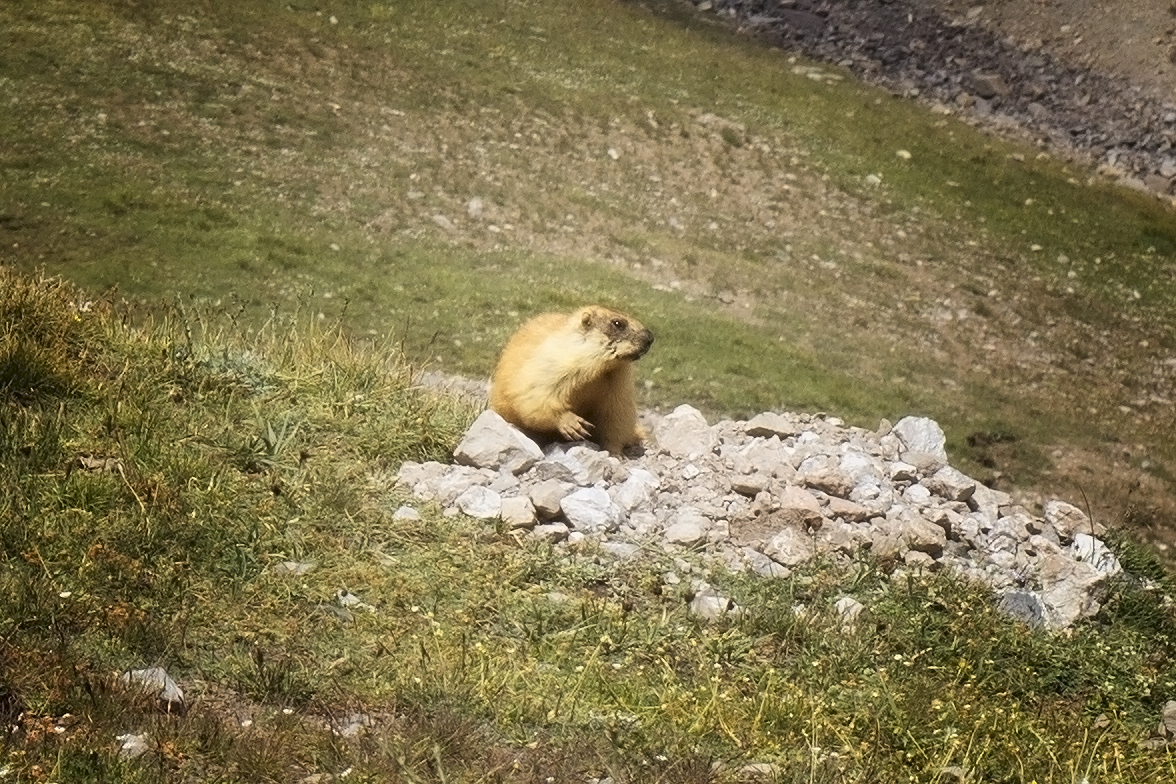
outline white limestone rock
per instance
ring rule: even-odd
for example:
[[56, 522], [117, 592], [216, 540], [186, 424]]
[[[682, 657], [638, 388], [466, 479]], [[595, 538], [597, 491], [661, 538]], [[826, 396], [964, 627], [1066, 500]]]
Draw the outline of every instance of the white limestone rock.
[[454, 459], [458, 464], [495, 470], [505, 468], [516, 475], [523, 472], [543, 457], [537, 444], [495, 412], [487, 408], [473, 423], [454, 452]]
[[923, 479], [920, 484], [936, 495], [949, 501], [958, 502], [966, 501], [972, 497], [976, 490], [977, 482], [951, 466], [945, 466], [932, 475]]
[[1062, 544], [1067, 544], [1073, 541], [1075, 534], [1082, 533], [1097, 536], [1103, 533], [1101, 526], [1094, 526], [1089, 517], [1079, 508], [1061, 500], [1054, 499], [1044, 503], [1044, 519], [1056, 532]]
[[893, 432], [902, 441], [906, 452], [916, 455], [927, 455], [935, 459], [941, 465], [947, 465], [948, 459], [945, 447], [946, 438], [938, 423], [929, 418], [908, 416], [901, 419], [893, 426]]
[[502, 499], [500, 495], [487, 487], [479, 486], [471, 486], [456, 498], [454, 504], [463, 514], [476, 519], [492, 519], [497, 518], [501, 515], [502, 507]]
[[757, 415], [747, 422], [745, 429], [747, 436], [769, 438], [775, 436], [779, 438], [785, 438], [798, 435], [800, 430], [796, 422], [789, 417], [773, 412], [765, 412]]
[[681, 405], [657, 423], [653, 435], [653, 439], [659, 448], [665, 450], [672, 456], [678, 458], [689, 458], [695, 455], [709, 454], [718, 446], [719, 440], [717, 434], [710, 428], [701, 412], [688, 405]]
[[794, 527], [789, 526], [781, 530], [768, 541], [763, 550], [764, 554], [785, 567], [796, 567], [808, 561], [816, 552], [815, 539], [805, 532]]
[[614, 504], [606, 491], [600, 488], [591, 487], [578, 489], [562, 499], [560, 506], [571, 527], [580, 532], [599, 534], [615, 530], [622, 520], [622, 511]]
[[535, 525], [537, 521], [536, 509], [530, 498], [523, 496], [514, 496], [501, 499], [501, 515], [502, 522], [510, 529], [529, 528]]

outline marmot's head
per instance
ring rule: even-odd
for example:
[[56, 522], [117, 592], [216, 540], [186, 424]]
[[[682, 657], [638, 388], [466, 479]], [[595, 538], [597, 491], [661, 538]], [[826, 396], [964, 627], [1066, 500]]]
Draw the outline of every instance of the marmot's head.
[[623, 313], [599, 306], [587, 306], [578, 311], [579, 326], [584, 335], [591, 333], [598, 336], [612, 359], [628, 361], [636, 361], [648, 351], [654, 340], [653, 334], [634, 318]]

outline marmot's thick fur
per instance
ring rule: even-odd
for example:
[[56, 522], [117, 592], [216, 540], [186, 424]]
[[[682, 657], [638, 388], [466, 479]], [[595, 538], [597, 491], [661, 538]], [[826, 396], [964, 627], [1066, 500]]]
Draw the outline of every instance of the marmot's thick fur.
[[547, 440], [591, 439], [612, 454], [619, 455], [627, 447], [641, 443], [644, 435], [637, 422], [633, 363], [647, 352], [654, 339], [650, 330], [628, 315], [599, 306], [586, 306], [570, 314], [546, 313], [527, 321], [507, 342], [492, 379], [489, 406], [503, 418], [531, 434]]

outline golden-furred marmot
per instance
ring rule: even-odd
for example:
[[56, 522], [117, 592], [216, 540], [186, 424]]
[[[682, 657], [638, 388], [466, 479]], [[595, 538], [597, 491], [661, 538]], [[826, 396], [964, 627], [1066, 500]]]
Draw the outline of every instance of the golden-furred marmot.
[[641, 443], [644, 434], [638, 425], [632, 363], [645, 354], [654, 340], [652, 333], [631, 316], [600, 306], [585, 306], [570, 314], [548, 313], [534, 317], [518, 329], [506, 344], [493, 376], [490, 394], [490, 407], [507, 421], [535, 435], [552, 440], [592, 439], [613, 455], [620, 455], [626, 447]]

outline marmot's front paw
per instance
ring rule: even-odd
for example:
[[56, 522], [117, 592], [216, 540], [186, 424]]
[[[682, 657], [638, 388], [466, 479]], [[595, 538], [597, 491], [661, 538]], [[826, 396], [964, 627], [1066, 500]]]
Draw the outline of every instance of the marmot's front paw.
[[564, 439], [572, 441], [589, 439], [592, 423], [571, 411], [568, 411], [561, 415], [557, 425], [559, 432]]

